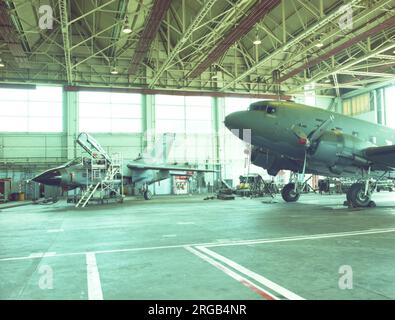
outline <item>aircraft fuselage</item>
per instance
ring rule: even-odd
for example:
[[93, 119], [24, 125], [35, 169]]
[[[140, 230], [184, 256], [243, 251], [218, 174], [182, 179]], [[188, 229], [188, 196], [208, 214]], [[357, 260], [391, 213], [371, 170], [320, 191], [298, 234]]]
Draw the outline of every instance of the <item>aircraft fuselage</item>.
[[[322, 134], [317, 142], [310, 147], [307, 157], [306, 173], [337, 177], [354, 176], [362, 169], [367, 169], [369, 165], [363, 157], [362, 150], [371, 147], [393, 145], [395, 141], [395, 130], [365, 121], [317, 108], [291, 102], [275, 101], [263, 101], [251, 105], [250, 110], [236, 112], [226, 116], [225, 125], [242, 139], [243, 131], [245, 136], [246, 130], [251, 130], [251, 143], [254, 147], [251, 157], [253, 163], [268, 170], [269, 174], [276, 175], [282, 169], [298, 172], [303, 164], [306, 148], [305, 143], [295, 135], [295, 130], [311, 133], [333, 116], [334, 120]], [[382, 174], [380, 166], [376, 166], [371, 169], [378, 175]]]

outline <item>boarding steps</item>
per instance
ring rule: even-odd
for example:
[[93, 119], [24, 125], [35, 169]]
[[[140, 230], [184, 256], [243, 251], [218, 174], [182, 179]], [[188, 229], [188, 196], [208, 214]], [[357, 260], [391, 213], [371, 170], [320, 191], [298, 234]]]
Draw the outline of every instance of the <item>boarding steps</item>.
[[92, 184], [88, 186], [88, 187], [83, 193], [80, 199], [75, 206], [76, 207], [85, 207], [93, 195], [96, 191], [99, 186], [100, 186], [101, 182], [99, 182], [95, 185]]
[[[121, 172], [121, 168], [122, 162], [119, 157], [114, 157], [110, 163], [107, 168], [105, 177], [99, 181], [95, 184], [90, 184], [86, 190], [83, 193], [81, 197], [75, 206], [76, 207], [80, 207], [84, 208], [92, 197], [99, 187], [102, 192], [108, 189], [114, 190], [114, 183], [122, 183], [122, 181], [118, 179], [114, 179], [115, 176]], [[97, 167], [94, 160], [92, 163], [92, 168]]]

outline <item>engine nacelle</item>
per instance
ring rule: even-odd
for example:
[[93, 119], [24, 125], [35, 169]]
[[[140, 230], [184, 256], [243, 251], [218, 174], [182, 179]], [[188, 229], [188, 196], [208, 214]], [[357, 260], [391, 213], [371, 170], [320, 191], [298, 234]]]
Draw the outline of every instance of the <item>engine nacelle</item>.
[[329, 166], [335, 165], [339, 160], [339, 156], [342, 152], [345, 146], [345, 142], [344, 135], [338, 133], [333, 131], [328, 131], [323, 134], [317, 144], [312, 146], [309, 152], [314, 161], [318, 161], [324, 163]]
[[324, 133], [317, 144], [312, 146], [310, 152], [310, 160], [313, 162], [318, 162], [323, 164], [329, 168], [334, 173], [341, 174], [344, 168], [355, 165], [362, 166], [367, 164], [366, 160], [359, 156], [360, 151], [372, 145], [371, 143], [363, 141], [357, 137], [336, 131], [329, 131]]

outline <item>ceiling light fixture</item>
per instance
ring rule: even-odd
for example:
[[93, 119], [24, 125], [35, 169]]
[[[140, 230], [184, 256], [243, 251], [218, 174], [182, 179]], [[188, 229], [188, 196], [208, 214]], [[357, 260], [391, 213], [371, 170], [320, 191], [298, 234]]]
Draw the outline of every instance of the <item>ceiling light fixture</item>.
[[320, 40], [314, 45], [318, 48], [320, 48], [324, 46], [324, 45]]
[[5, 65], [1, 58], [0, 59], [0, 67], [5, 67]]
[[128, 18], [126, 17], [124, 26], [122, 32], [126, 34], [130, 34], [132, 31], [132, 30], [129, 24]]
[[118, 69], [117, 71], [116, 67], [114, 67], [112, 68], [110, 73], [114, 75], [117, 75], [118, 73]]
[[255, 40], [253, 42], [254, 45], [260, 45], [262, 42], [259, 37], [258, 34], [258, 30], [257, 28], [255, 35]]

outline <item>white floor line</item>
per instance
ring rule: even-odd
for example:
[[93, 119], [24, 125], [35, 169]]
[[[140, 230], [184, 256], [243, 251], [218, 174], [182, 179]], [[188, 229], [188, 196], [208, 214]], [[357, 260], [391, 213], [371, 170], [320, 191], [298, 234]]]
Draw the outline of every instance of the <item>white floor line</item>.
[[266, 299], [271, 300], [279, 300], [279, 298], [263, 289], [257, 285], [253, 283], [244, 277], [240, 275], [218, 262], [208, 256], [189, 246], [185, 246], [184, 248], [195, 255], [209, 263], [229, 276], [260, 295]]
[[29, 255], [29, 258], [39, 258], [48, 257], [52, 257], [56, 256], [56, 252], [39, 252], [37, 253], [33, 253]]
[[331, 238], [344, 237], [361, 235], [376, 234], [388, 233], [395, 232], [395, 228], [388, 228], [386, 229], [373, 229], [358, 231], [345, 232], [324, 234], [307, 235], [303, 236], [285, 237], [269, 239], [262, 239], [239, 241], [234, 241], [226, 243], [216, 243], [205, 245], [203, 246], [208, 247], [233, 246], [255, 244], [260, 244], [282, 242], [294, 241], [309, 240]]
[[95, 253], [91, 252], [87, 253], [86, 254], [87, 276], [88, 295], [88, 299], [91, 300], [103, 300], [103, 295], [101, 286], [100, 277], [96, 261]]
[[64, 232], [64, 230], [62, 229], [50, 229], [46, 231], [48, 232], [46, 233], [53, 233]]
[[[376, 234], [388, 233], [395, 232], [395, 228], [387, 228], [385, 229], [372, 229], [357, 231], [337, 233], [321, 234], [296, 236], [267, 239], [243, 240], [228, 241], [224, 242], [218, 241], [214, 242], [186, 244], [162, 246], [116, 249], [103, 250], [91, 251], [97, 254], [116, 253], [140, 251], [180, 248], [184, 248], [186, 246], [196, 247], [197, 246], [212, 247], [231, 246], [255, 244], [271, 243], [292, 241], [320, 239], [342, 237], [361, 235]], [[34, 256], [30, 255], [28, 256], [0, 258], [0, 262], [4, 261], [25, 260], [39, 258], [42, 256]], [[63, 257], [88, 254], [85, 252], [73, 252], [71, 253], [60, 253], [51, 256]]]
[[302, 297], [285, 288], [262, 276], [246, 268], [227, 258], [208, 249], [204, 247], [195, 247], [200, 251], [226, 264], [227, 265], [260, 283], [266, 287], [269, 288], [284, 297], [291, 300], [305, 300]]

